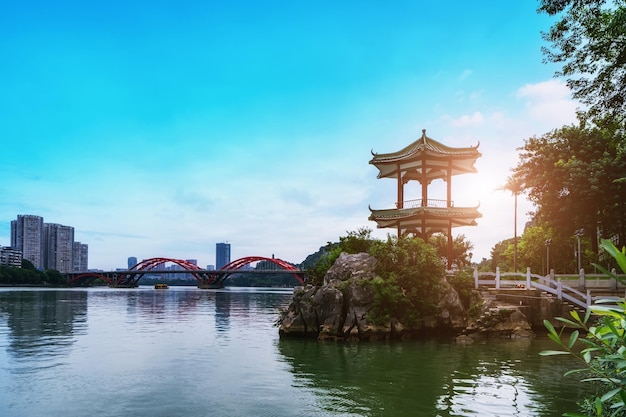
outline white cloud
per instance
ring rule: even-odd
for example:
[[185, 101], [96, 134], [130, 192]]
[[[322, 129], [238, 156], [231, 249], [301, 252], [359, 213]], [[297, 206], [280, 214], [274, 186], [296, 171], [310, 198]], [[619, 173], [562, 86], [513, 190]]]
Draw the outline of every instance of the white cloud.
[[450, 123], [453, 127], [455, 127], [479, 126], [483, 124], [485, 120], [483, 115], [479, 112], [475, 112], [470, 115], [464, 115], [456, 119], [451, 120]]
[[550, 80], [533, 84], [527, 84], [517, 90], [516, 97], [524, 102], [525, 108], [529, 118], [533, 121], [547, 124], [556, 128], [572, 123], [576, 121], [576, 103], [570, 99], [571, 92], [564, 82], [557, 80]]

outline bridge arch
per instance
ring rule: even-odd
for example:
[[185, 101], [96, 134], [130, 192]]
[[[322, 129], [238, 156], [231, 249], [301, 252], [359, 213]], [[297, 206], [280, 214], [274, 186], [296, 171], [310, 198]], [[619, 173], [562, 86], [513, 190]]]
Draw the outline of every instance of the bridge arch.
[[248, 257], [244, 257], [233, 261], [223, 266], [219, 271], [234, 271], [229, 273], [220, 275], [215, 282], [223, 285], [224, 281], [232, 275], [236, 271], [254, 262], [265, 261], [271, 262], [286, 271], [294, 271], [292, 274], [297, 281], [304, 286], [304, 280], [299, 271], [294, 265], [280, 259], [274, 258], [270, 258], [259, 256], [250, 256]]
[[232, 275], [239, 272], [245, 266], [255, 262], [264, 261], [271, 262], [287, 272], [291, 272], [297, 281], [304, 285], [304, 280], [299, 271], [294, 265], [280, 259], [257, 256], [249, 256], [232, 261], [218, 270], [213, 271], [205, 270], [188, 261], [179, 259], [160, 257], [145, 259], [135, 265], [127, 271], [121, 271], [108, 281], [111, 286], [122, 287], [133, 287], [137, 286], [140, 279], [147, 273], [154, 272], [157, 267], [168, 263], [173, 263], [179, 265], [185, 271], [191, 274], [199, 283], [198, 287], [205, 288], [222, 287], [226, 279]]
[[113, 285], [113, 280], [109, 277], [105, 275], [95, 272], [85, 272], [87, 273], [82, 273], [78, 275], [72, 276], [67, 282], [67, 286], [88, 286], [94, 281], [98, 279], [102, 279], [110, 285]]

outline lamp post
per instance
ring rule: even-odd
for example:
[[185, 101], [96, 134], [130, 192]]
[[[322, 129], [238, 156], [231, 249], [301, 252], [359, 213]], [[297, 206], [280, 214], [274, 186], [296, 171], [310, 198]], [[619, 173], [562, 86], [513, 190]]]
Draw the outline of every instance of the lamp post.
[[550, 274], [550, 253], [549, 251], [551, 243], [551, 239], [547, 239], [545, 240], [546, 250], [546, 276]]
[[577, 262], [578, 268], [577, 272], [580, 273], [581, 267], [581, 245], [580, 240], [581, 238], [584, 234], [584, 229], [582, 228], [577, 230], [576, 229], [575, 235], [577, 239]]

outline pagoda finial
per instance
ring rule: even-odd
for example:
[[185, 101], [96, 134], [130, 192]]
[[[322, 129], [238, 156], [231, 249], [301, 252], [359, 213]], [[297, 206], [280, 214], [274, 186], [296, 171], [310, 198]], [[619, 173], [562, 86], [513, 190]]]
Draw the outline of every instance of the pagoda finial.
[[423, 143], [426, 144], [426, 129], [422, 129], [422, 135]]

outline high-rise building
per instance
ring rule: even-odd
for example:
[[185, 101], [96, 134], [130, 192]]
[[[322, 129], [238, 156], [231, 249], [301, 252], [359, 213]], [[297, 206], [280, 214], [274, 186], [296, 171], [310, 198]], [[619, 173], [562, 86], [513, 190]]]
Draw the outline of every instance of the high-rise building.
[[137, 258], [135, 257], [128, 257], [128, 268], [129, 270], [133, 268], [136, 264], [137, 266]]
[[230, 256], [231, 258], [231, 245], [228, 243], [216, 243], [216, 269], [220, 269], [231, 261]]
[[74, 227], [52, 223], [44, 223], [42, 217], [33, 215], [18, 215], [16, 220], [11, 221], [11, 247], [21, 252], [24, 259], [30, 260], [37, 269], [55, 269], [62, 273], [88, 271], [88, 245], [74, 241]]
[[17, 220], [11, 221], [11, 247], [12, 247], [22, 252], [23, 259], [27, 259], [38, 269], [44, 268], [44, 225], [42, 217], [33, 215], [18, 215]]
[[44, 223], [44, 269], [54, 269], [62, 273], [70, 272], [73, 270], [74, 232], [74, 228], [70, 226], [66, 226], [54, 223]]
[[22, 253], [20, 250], [10, 247], [4, 247], [0, 246], [0, 265], [4, 265], [16, 267], [20, 267], [22, 259]]
[[88, 271], [88, 245], [80, 242], [74, 242], [73, 247], [73, 266], [72, 270], [75, 272], [81, 272]]

